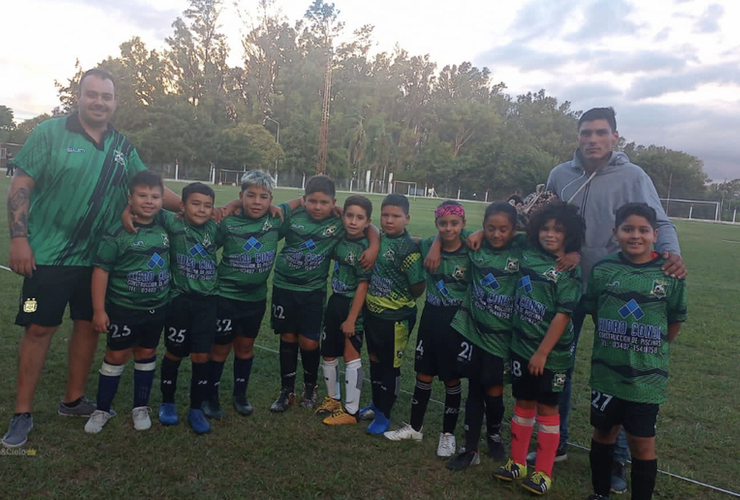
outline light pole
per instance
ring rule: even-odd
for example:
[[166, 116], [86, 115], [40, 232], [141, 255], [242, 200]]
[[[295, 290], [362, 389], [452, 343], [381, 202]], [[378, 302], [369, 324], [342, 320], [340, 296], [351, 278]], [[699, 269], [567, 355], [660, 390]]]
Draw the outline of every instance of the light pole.
[[[276, 123], [277, 127], [276, 138], [276, 143], [279, 147], [280, 141], [279, 143], [280, 133], [280, 123], [276, 120], [270, 117], [271, 116], [266, 116], [266, 119], [275, 123]], [[278, 158], [276, 158], [275, 163], [275, 178], [276, 184], [277, 186], [278, 176]]]

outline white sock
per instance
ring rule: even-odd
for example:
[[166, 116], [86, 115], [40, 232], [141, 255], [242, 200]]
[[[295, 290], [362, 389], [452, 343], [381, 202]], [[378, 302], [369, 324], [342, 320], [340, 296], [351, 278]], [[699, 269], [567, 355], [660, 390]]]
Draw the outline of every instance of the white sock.
[[348, 413], [356, 414], [359, 409], [359, 405], [363, 380], [363, 371], [361, 361], [361, 359], [356, 359], [346, 363], [345, 383], [346, 387], [346, 397], [345, 408]]
[[336, 359], [329, 361], [325, 359], [323, 361], [322, 367], [327, 390], [327, 396], [334, 399], [341, 399], [337, 391], [337, 374], [338, 360]]

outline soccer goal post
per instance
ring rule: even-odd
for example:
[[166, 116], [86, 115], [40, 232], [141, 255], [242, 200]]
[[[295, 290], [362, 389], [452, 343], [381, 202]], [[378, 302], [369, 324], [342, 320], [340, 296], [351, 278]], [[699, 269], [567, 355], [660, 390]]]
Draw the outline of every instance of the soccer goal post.
[[668, 216], [678, 218], [690, 219], [709, 220], [718, 221], [720, 216], [720, 203], [716, 201], [665, 198], [661, 198], [660, 200]]
[[241, 178], [245, 172], [241, 170], [219, 169], [218, 183], [221, 185], [239, 185], [241, 181]]
[[393, 181], [393, 193], [402, 194], [412, 198], [416, 199], [417, 194], [423, 195], [423, 193], [417, 193], [417, 182], [397, 181]]

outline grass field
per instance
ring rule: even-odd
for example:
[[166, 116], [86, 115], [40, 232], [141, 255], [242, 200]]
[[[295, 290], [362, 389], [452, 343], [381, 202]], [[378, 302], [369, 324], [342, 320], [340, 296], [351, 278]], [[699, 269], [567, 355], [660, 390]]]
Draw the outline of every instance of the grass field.
[[[241, 418], [226, 404], [226, 418], [213, 424], [213, 433], [196, 437], [186, 424], [164, 429], [155, 422], [150, 432], [135, 432], [129, 416], [132, 402], [132, 367], [127, 366], [114, 407], [119, 413], [98, 436], [84, 434], [84, 420], [58, 417], [55, 409], [64, 389], [67, 362], [66, 347], [71, 325], [66, 321], [55, 336], [36, 397], [33, 430], [26, 446], [35, 456], [0, 455], [1, 498], [245, 498], [429, 498], [531, 498], [519, 487], [497, 483], [491, 476], [496, 464], [484, 457], [480, 466], [452, 474], [435, 454], [443, 407], [433, 401], [427, 413], [424, 441], [395, 443], [365, 434], [363, 423], [354, 427], [328, 428], [316, 417], [295, 407], [280, 416], [267, 411], [279, 388], [277, 340], [264, 321], [248, 396], [256, 409], [253, 417]], [[682, 249], [689, 271], [689, 319], [672, 349], [670, 395], [659, 416], [657, 444], [660, 469], [734, 491], [740, 491], [740, 393], [737, 389], [740, 377], [737, 299], [740, 295], [740, 227], [678, 221]], [[574, 382], [571, 436], [568, 461], [555, 466], [552, 499], [583, 499], [591, 492], [587, 447], [590, 442], [588, 372], [592, 336], [591, 323], [587, 320], [580, 344]], [[13, 412], [17, 348], [22, 329], [13, 325], [21, 278], [0, 269], [0, 426], [3, 433]], [[721, 499], [729, 496], [660, 473], [655, 499]], [[412, 200], [410, 232], [421, 237], [434, 234], [432, 215], [434, 200]], [[394, 428], [408, 418], [413, 380], [413, 359], [408, 355], [403, 366], [403, 392], [394, 409]], [[8, 236], [4, 201], [0, 206], [0, 264], [7, 265]], [[181, 417], [187, 407], [189, 368], [184, 362], [177, 396]], [[87, 395], [94, 398], [104, 345], [103, 341], [88, 380]], [[467, 204], [469, 228], [480, 227], [484, 204]], [[228, 404], [231, 386], [231, 360], [224, 371], [222, 401]], [[236, 195], [236, 187], [217, 187], [217, 203], [223, 203]], [[276, 203], [297, 196], [298, 191], [278, 190]], [[155, 411], [160, 400], [158, 372], [151, 402]], [[439, 384], [435, 383], [434, 400], [444, 398]], [[462, 414], [457, 433], [459, 444], [463, 439]], [[0, 177], [0, 191], [7, 192], [8, 180]], [[507, 397], [507, 421], [514, 401]], [[368, 400], [370, 384], [366, 382], [363, 402]], [[170, 184], [178, 192], [182, 184]], [[373, 197], [377, 209], [381, 198]]]

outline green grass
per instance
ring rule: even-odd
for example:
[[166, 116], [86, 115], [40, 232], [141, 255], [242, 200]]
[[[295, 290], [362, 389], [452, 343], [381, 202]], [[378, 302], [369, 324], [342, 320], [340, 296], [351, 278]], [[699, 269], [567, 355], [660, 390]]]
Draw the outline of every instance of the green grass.
[[[293, 407], [284, 415], [273, 415], [267, 409], [279, 388], [277, 340], [264, 321], [248, 396], [256, 409], [252, 417], [240, 418], [227, 404], [225, 420], [214, 423], [211, 435], [194, 436], [186, 424], [164, 429], [155, 422], [150, 432], [134, 432], [129, 415], [132, 401], [132, 368], [127, 366], [114, 406], [119, 413], [98, 436], [84, 434], [84, 420], [58, 417], [55, 409], [64, 389], [70, 323], [65, 321], [54, 338], [35, 401], [35, 425], [26, 448], [36, 450], [36, 457], [0, 456], [2, 498], [215, 498], [488, 498], [515, 499], [532, 497], [515, 486], [496, 483], [491, 474], [496, 464], [484, 458], [481, 465], [461, 473], [450, 473], [435, 455], [438, 433], [441, 427], [442, 406], [431, 402], [426, 420], [426, 437], [422, 443], [394, 443], [365, 435], [364, 426], [327, 428], [314, 416]], [[679, 233], [689, 272], [689, 319], [673, 347], [669, 400], [660, 410], [657, 445], [661, 469], [736, 491], [740, 491], [740, 453], [736, 444], [740, 439], [740, 395], [736, 389], [740, 376], [736, 300], [740, 295], [740, 271], [737, 266], [738, 244], [721, 240], [740, 241], [740, 227], [678, 221]], [[17, 349], [22, 330], [13, 325], [21, 279], [12, 273], [0, 270], [0, 379], [0, 422], [4, 433], [14, 405]], [[585, 447], [590, 443], [588, 373], [592, 331], [588, 320], [581, 339], [574, 382], [571, 441]], [[591, 492], [587, 451], [571, 446], [567, 463], [556, 465], [552, 499], [583, 499]], [[727, 496], [664, 475], [659, 475], [655, 499], [719, 499]], [[411, 202], [410, 233], [420, 236], [433, 235], [432, 211], [437, 202], [419, 199]], [[8, 242], [4, 202], [0, 205], [0, 263], [6, 265]], [[187, 406], [189, 367], [184, 362], [177, 396], [181, 415]], [[405, 391], [394, 408], [394, 427], [409, 416], [410, 395]], [[102, 341], [88, 381], [87, 394], [94, 397], [97, 386], [97, 372], [105, 346]], [[484, 204], [466, 203], [470, 228], [480, 227]], [[413, 359], [408, 355], [403, 366], [403, 390], [413, 390]], [[231, 364], [229, 360], [223, 377], [222, 401], [228, 404], [231, 385]], [[235, 187], [217, 187], [217, 201], [222, 204], [237, 193]], [[280, 202], [296, 196], [298, 191], [278, 190], [274, 201]], [[160, 401], [157, 375], [151, 403], [155, 409]], [[435, 383], [434, 400], [444, 398], [439, 384]], [[5, 192], [9, 181], [0, 177], [0, 190]], [[512, 400], [507, 397], [507, 420], [511, 414]], [[459, 442], [463, 436], [461, 416], [457, 434]], [[369, 386], [366, 382], [363, 402], [368, 400]], [[372, 197], [378, 211], [380, 197]], [[171, 184], [178, 192], [182, 184]]]

